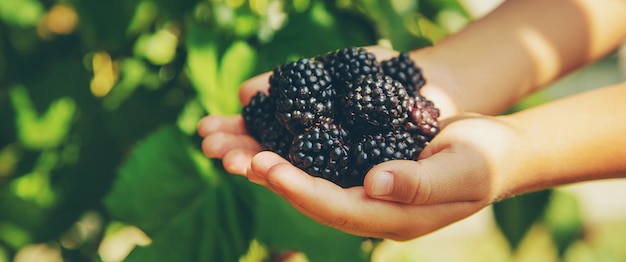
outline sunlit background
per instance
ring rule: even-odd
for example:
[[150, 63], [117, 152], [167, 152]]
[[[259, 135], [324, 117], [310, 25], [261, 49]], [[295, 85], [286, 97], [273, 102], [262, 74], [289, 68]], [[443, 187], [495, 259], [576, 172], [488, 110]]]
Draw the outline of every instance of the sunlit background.
[[[408, 242], [379, 241], [347, 235], [312, 222], [270, 192], [224, 172], [218, 160], [207, 160], [199, 150], [199, 138], [194, 134], [197, 121], [206, 114], [234, 114], [241, 109], [237, 95], [238, 84], [253, 75], [271, 70], [274, 66], [299, 57], [310, 57], [343, 47], [379, 44], [402, 51], [428, 46], [490, 11], [502, 1], [461, 0], [457, 1], [291, 0], [120, 0], [98, 1], [62, 0], [0, 0], [0, 261], [258, 261], [626, 261], [623, 238], [626, 234], [626, 182], [621, 180], [579, 184], [511, 199], [431, 235]], [[578, 71], [519, 104], [513, 111], [626, 79], [626, 47], [601, 61]]]

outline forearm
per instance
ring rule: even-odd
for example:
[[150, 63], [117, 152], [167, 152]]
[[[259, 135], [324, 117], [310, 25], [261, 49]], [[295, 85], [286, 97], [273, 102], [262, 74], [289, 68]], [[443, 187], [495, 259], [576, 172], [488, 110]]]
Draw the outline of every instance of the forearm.
[[[422, 68], [427, 79], [432, 84], [423, 88], [425, 93], [445, 93], [458, 103], [458, 111], [475, 112], [485, 114], [497, 114], [508, 108], [524, 96], [550, 83], [559, 77], [579, 67], [597, 60], [614, 50], [626, 39], [626, 0], [508, 0], [482, 19], [471, 23], [459, 32], [448, 37], [432, 47], [415, 50], [411, 55]], [[437, 90], [443, 87], [445, 91]]]
[[519, 132], [521, 139], [525, 143], [519, 149], [523, 166], [521, 172], [514, 172], [502, 182], [502, 196], [507, 196], [565, 184], [575, 182], [617, 177], [626, 177], [626, 112], [623, 101], [626, 97], [626, 82], [621, 84], [587, 92], [503, 117], [509, 120]]

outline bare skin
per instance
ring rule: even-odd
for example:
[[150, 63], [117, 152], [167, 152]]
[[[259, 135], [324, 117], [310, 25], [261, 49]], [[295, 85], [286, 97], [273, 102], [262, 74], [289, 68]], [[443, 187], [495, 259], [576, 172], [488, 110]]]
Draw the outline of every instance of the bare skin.
[[[514, 195], [576, 182], [626, 176], [626, 112], [623, 101], [626, 96], [626, 83], [600, 88], [506, 116], [496, 115], [522, 98], [570, 72], [605, 56], [626, 39], [626, 0], [595, 0], [509, 0], [489, 15], [432, 47], [413, 51], [410, 55], [423, 70], [428, 82], [422, 93], [441, 108], [443, 129], [422, 153], [418, 161], [390, 161], [375, 166], [366, 176], [364, 186], [343, 189], [323, 179], [311, 177], [276, 154], [262, 149], [247, 133], [240, 116], [207, 116], [200, 121], [197, 132], [204, 137], [203, 150], [208, 157], [220, 158], [228, 172], [247, 176], [250, 181], [263, 185], [283, 197], [303, 213], [319, 222], [353, 234], [399, 240], [407, 240], [432, 232], [473, 214], [494, 202]], [[253, 78], [242, 85], [239, 96], [245, 105], [256, 91], [267, 89], [268, 73]], [[369, 48], [381, 60], [396, 53], [379, 47]]]

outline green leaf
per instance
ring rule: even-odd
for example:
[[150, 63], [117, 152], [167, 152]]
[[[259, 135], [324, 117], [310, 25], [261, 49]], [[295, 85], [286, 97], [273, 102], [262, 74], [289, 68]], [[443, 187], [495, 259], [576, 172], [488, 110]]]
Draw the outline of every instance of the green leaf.
[[542, 221], [545, 223], [552, 235], [553, 241], [557, 248], [558, 254], [563, 257], [568, 247], [581, 237], [584, 229], [579, 202], [575, 196], [562, 191], [557, 190], [553, 192], [550, 203], [547, 207]]
[[420, 0], [419, 3], [419, 9], [422, 14], [430, 19], [435, 20], [437, 15], [444, 11], [453, 12], [457, 13], [461, 16], [469, 19], [470, 17], [466, 10], [458, 0]]
[[274, 250], [283, 251], [289, 251], [296, 250], [304, 253], [309, 261], [313, 262], [320, 261], [328, 262], [337, 261], [369, 261], [368, 253], [361, 248], [365, 238], [348, 234], [327, 226], [320, 224], [305, 216], [294, 208], [282, 198], [263, 188], [259, 188], [256, 192], [256, 198], [258, 202], [258, 208], [257, 208], [259, 224], [258, 233], [257, 237], [259, 241]]
[[[19, 140], [26, 148], [33, 149], [49, 149], [58, 147], [68, 135], [76, 109], [76, 104], [72, 98], [68, 97], [61, 98], [52, 102], [46, 112], [40, 115], [36, 110], [35, 106], [29, 96], [27, 89], [21, 85], [17, 85], [10, 89], [10, 96], [13, 107], [16, 113], [16, 126]], [[40, 132], [45, 129], [47, 132]]]
[[217, 168], [196, 149], [192, 145], [189, 138], [176, 128], [167, 126], [161, 129], [144, 140], [137, 146], [121, 169], [111, 192], [105, 199], [105, 204], [114, 219], [138, 226], [152, 239], [152, 243], [145, 247], [136, 248], [128, 257], [128, 261], [233, 261], [246, 252], [252, 237], [253, 225], [250, 221], [251, 213], [249, 193], [239, 185], [241, 182]]
[[72, 1], [80, 18], [80, 25], [79, 30], [84, 41], [84, 48], [95, 50], [96, 49], [104, 49], [109, 51], [116, 50], [123, 47], [127, 39], [126, 33], [131, 22], [136, 14], [136, 10], [140, 0], [109, 0], [107, 1]]
[[219, 103], [219, 98], [217, 89], [219, 88], [218, 69], [218, 41], [214, 35], [215, 33], [207, 30], [195, 24], [188, 23], [189, 33], [186, 42], [188, 54], [186, 69], [192, 84], [198, 95], [198, 97], [207, 112], [217, 114], [222, 113], [223, 108]]
[[0, 2], [0, 20], [2, 20], [9, 24], [11, 24], [23, 27], [27, 27], [36, 25], [45, 12], [44, 6], [40, 2], [36, 0], [4, 0]]
[[[258, 51], [259, 61], [257, 68], [262, 71], [271, 71], [277, 64], [282, 64], [297, 57], [311, 57], [323, 54], [330, 51], [351, 46], [367, 46], [376, 44], [377, 38], [374, 26], [371, 20], [359, 14], [343, 10], [331, 10], [333, 4], [326, 4], [320, 1], [310, 3], [309, 8], [301, 12], [289, 13], [288, 21], [283, 28], [276, 32], [271, 42], [261, 46]], [[319, 41], [322, 36], [323, 41]]]
[[548, 203], [551, 192], [550, 190], [544, 190], [506, 199], [495, 203], [492, 206], [494, 213], [496, 223], [508, 242], [512, 249], [516, 250], [518, 246], [526, 234], [535, 222], [540, 219]]
[[[385, 1], [363, 0], [362, 2], [365, 9], [365, 14], [375, 21], [378, 33], [381, 37], [390, 41], [394, 49], [400, 51], [408, 51], [426, 45], [424, 42], [424, 36], [420, 29], [425, 26], [425, 23], [417, 23], [423, 19], [419, 16], [417, 4], [409, 1], [402, 1], [406, 6], [398, 6], [399, 1]], [[429, 25], [432, 30], [437, 27]], [[410, 28], [418, 28], [413, 30]]]
[[128, 99], [140, 86], [147, 77], [148, 73], [148, 67], [143, 60], [136, 58], [127, 58], [119, 61], [119, 67], [122, 72], [121, 78], [109, 94], [106, 95], [103, 100], [103, 106], [108, 110], [112, 111], [118, 109], [122, 103]]
[[233, 114], [238, 112], [240, 107], [238, 96], [238, 91], [241, 83], [250, 77], [254, 69], [255, 69], [256, 55], [255, 51], [246, 43], [242, 41], [237, 41], [232, 44], [225, 52], [221, 60], [220, 67], [220, 91], [221, 95], [219, 96], [222, 101], [222, 106], [224, 113]]
[[197, 0], [152, 0], [156, 2], [159, 7], [160, 12], [167, 16], [167, 18], [174, 20], [178, 19], [182, 17], [190, 11], [199, 1]]
[[175, 57], [179, 39], [174, 33], [166, 29], [162, 29], [155, 32], [142, 34], [137, 40], [134, 47], [134, 51], [135, 55], [144, 57], [150, 62], [155, 65], [164, 65], [173, 61]]
[[17, 249], [29, 243], [29, 239], [33, 238], [34, 232], [42, 230], [42, 225], [44, 225], [50, 214], [49, 209], [44, 208], [32, 201], [23, 199], [17, 196], [9, 189], [9, 185], [0, 185], [0, 210], [3, 210], [0, 214], [0, 242], [9, 243], [12, 247]]
[[248, 44], [242, 41], [236, 41], [229, 45], [224, 53], [220, 53], [220, 46], [225, 44], [217, 33], [193, 24], [190, 24], [191, 29], [186, 42], [188, 50], [187, 69], [188, 74], [201, 102], [207, 111], [212, 114], [233, 114], [238, 112], [241, 106], [238, 99], [238, 91], [241, 83], [245, 80], [250, 77], [253, 71], [256, 67], [256, 53]]

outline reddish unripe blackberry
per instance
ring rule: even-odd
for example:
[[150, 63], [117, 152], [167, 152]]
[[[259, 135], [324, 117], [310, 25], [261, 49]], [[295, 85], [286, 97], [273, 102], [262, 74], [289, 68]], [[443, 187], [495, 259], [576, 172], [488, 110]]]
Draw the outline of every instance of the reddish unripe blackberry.
[[413, 99], [414, 100], [412, 110], [410, 111], [408, 120], [404, 128], [412, 132], [419, 132], [417, 133], [426, 137], [430, 140], [439, 132], [440, 128], [438, 118], [440, 114], [439, 110], [434, 106], [433, 102], [427, 99], [418, 93]]
[[294, 135], [302, 132], [306, 126], [310, 126], [318, 122], [323, 118], [332, 118], [333, 114], [333, 98], [335, 91], [332, 87], [330, 75], [323, 67], [323, 63], [304, 58], [298, 60], [281, 66], [274, 73], [270, 80], [270, 96], [274, 97], [275, 103], [275, 114], [278, 121], [290, 131]]
[[394, 160], [416, 160], [424, 147], [423, 141], [418, 141], [414, 135], [407, 131], [401, 130], [391, 130], [382, 133], [368, 134], [362, 136], [360, 140], [355, 140], [351, 147], [353, 160], [353, 169], [364, 176], [374, 165], [387, 161]]
[[425, 82], [421, 69], [416, 65], [406, 52], [402, 52], [397, 56], [385, 61], [381, 62], [381, 67], [384, 74], [391, 76], [393, 79], [398, 81], [404, 85], [404, 86], [411, 95], [416, 95]]
[[347, 83], [354, 82], [363, 77], [371, 75], [377, 75], [382, 74], [382, 70], [374, 55], [363, 48], [351, 47], [330, 52], [318, 59], [324, 62], [324, 66], [330, 73], [339, 94], [345, 93], [345, 87]]
[[406, 91], [402, 84], [388, 76], [368, 76], [351, 85], [350, 89], [342, 101], [342, 110], [346, 123], [351, 126], [360, 127], [364, 127], [371, 126], [375, 129], [393, 129], [404, 125], [408, 117], [408, 113], [412, 110], [412, 101]]
[[293, 141], [289, 154], [289, 158], [290, 162], [310, 175], [323, 178], [333, 182], [343, 187], [352, 185], [349, 177], [346, 176], [349, 162], [349, 151], [348, 144], [349, 134], [347, 130], [336, 124], [326, 122], [308, 128], [303, 133], [296, 136]]

